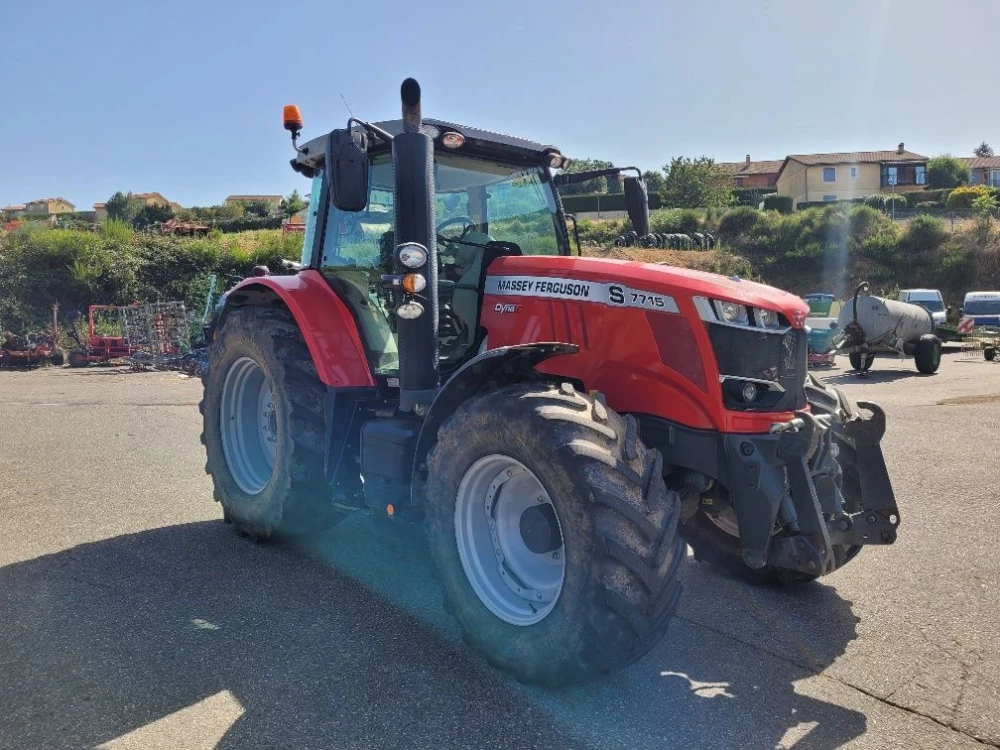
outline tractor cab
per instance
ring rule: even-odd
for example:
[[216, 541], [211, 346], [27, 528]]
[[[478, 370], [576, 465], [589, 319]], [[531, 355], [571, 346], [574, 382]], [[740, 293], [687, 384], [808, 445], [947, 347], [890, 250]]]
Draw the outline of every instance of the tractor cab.
[[[552, 168], [567, 163], [557, 150], [537, 143], [434, 120], [424, 120], [424, 130], [433, 140], [434, 227], [437, 253], [438, 357], [441, 370], [452, 370], [482, 348], [485, 338], [479, 322], [486, 268], [501, 255], [568, 255], [579, 251], [579, 244], [572, 243], [554, 184]], [[393, 163], [390, 144], [368, 136], [361, 126], [353, 127], [350, 135], [366, 145], [367, 195], [360, 211], [345, 211], [329, 199], [326, 151], [331, 139], [327, 135], [304, 144], [292, 166], [312, 178], [310, 208], [301, 261], [302, 266], [320, 270], [337, 291], [349, 300], [377, 374], [395, 376], [399, 369], [395, 290], [382, 279], [394, 272], [395, 220]], [[393, 137], [403, 131], [403, 120], [372, 124]], [[412, 293], [427, 298], [426, 286]]]
[[[420, 126], [433, 146], [433, 232], [436, 240], [438, 361], [441, 372], [450, 372], [485, 348], [485, 331], [480, 325], [486, 269], [499, 256], [580, 254], [579, 238], [570, 235], [556, 185], [592, 178], [592, 173], [554, 174], [569, 162], [555, 147], [442, 121], [425, 119]], [[359, 124], [312, 140], [301, 146], [291, 166], [312, 179], [310, 207], [300, 266], [320, 270], [339, 294], [349, 302], [377, 374], [392, 377], [399, 373], [398, 318], [407, 312], [399, 310], [399, 290], [383, 280], [394, 273], [396, 242], [392, 144], [378, 134], [393, 138], [406, 131], [403, 120]], [[343, 142], [349, 139], [352, 158], [363, 162], [366, 180], [356, 205], [343, 207], [334, 198], [329, 173], [344, 170], [331, 151], [343, 154]], [[423, 309], [430, 290], [426, 286], [411, 292]], [[600, 175], [618, 173], [618, 169], [600, 171]]]

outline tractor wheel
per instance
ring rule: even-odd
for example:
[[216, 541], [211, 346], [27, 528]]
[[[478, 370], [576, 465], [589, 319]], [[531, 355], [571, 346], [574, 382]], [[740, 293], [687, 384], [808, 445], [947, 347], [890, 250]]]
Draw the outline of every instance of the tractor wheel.
[[226, 318], [209, 351], [210, 364], [204, 384], [202, 441], [207, 451], [206, 471], [213, 477], [215, 499], [222, 504], [225, 515], [240, 531], [259, 541], [278, 533], [291, 535], [324, 530], [345, 517], [334, 509], [324, 473], [323, 447], [325, 443], [324, 390], [294, 319], [283, 310], [248, 307], [233, 310]]
[[86, 353], [78, 350], [75, 350], [70, 352], [68, 359], [68, 363], [71, 368], [87, 367], [89, 363], [88, 362]]
[[470, 398], [439, 428], [438, 441], [428, 458], [424, 495], [430, 551], [448, 609], [459, 620], [465, 640], [495, 666], [513, 673], [520, 681], [558, 686], [615, 671], [639, 659], [662, 638], [681, 591], [675, 575], [686, 548], [675, 534], [680, 500], [662, 481], [662, 456], [641, 443], [636, 421], [607, 409], [602, 398], [579, 393], [569, 384], [522, 383]]
[[996, 357], [997, 351], [996, 347], [986, 347], [984, 350], [984, 357], [986, 361], [994, 361]]
[[933, 374], [938, 370], [941, 359], [941, 341], [934, 334], [925, 334], [917, 341], [914, 352], [915, 363], [919, 372], [925, 374]]
[[56, 350], [51, 354], [50, 359], [51, 364], [56, 367], [62, 367], [65, 362], [64, 355], [62, 351]]
[[856, 371], [861, 372], [871, 369], [875, 358], [875, 354], [870, 354], [864, 355], [859, 352], [854, 352], [849, 354], [849, 361], [852, 369]]

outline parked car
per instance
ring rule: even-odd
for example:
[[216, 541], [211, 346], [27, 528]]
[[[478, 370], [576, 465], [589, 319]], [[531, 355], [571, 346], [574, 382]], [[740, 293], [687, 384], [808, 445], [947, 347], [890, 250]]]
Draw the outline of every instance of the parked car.
[[962, 307], [959, 312], [961, 317], [972, 318], [975, 326], [1000, 326], [1000, 291], [988, 291], [984, 292], [970, 292], [966, 294]]
[[934, 289], [908, 289], [899, 291], [898, 300], [923, 307], [931, 313], [935, 327], [945, 324], [947, 319], [947, 313], [941, 291]]

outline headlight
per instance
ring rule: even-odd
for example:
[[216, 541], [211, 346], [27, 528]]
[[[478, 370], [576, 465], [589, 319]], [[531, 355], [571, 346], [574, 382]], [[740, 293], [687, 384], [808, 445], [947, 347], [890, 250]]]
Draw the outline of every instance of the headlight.
[[403, 243], [397, 249], [397, 254], [401, 264], [408, 268], [418, 268], [422, 266], [427, 262], [428, 252], [423, 246], [417, 243]]
[[412, 301], [405, 302], [396, 308], [395, 312], [398, 317], [409, 320], [415, 319], [419, 317], [423, 314], [424, 310], [423, 306], [418, 302]]
[[760, 326], [770, 328], [778, 327], [779, 324], [778, 313], [772, 310], [768, 310], [756, 308], [754, 311], [756, 320]]
[[717, 301], [716, 303], [718, 312], [720, 319], [728, 323], [741, 324], [747, 324], [748, 320], [747, 308], [742, 305], [725, 301]]

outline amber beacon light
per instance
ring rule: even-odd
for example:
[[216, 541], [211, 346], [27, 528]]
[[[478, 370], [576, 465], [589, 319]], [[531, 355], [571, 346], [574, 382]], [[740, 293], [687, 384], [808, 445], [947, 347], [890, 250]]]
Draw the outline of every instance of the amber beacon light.
[[303, 127], [303, 123], [300, 111], [298, 105], [285, 105], [283, 109], [283, 120], [284, 128], [296, 135]]

